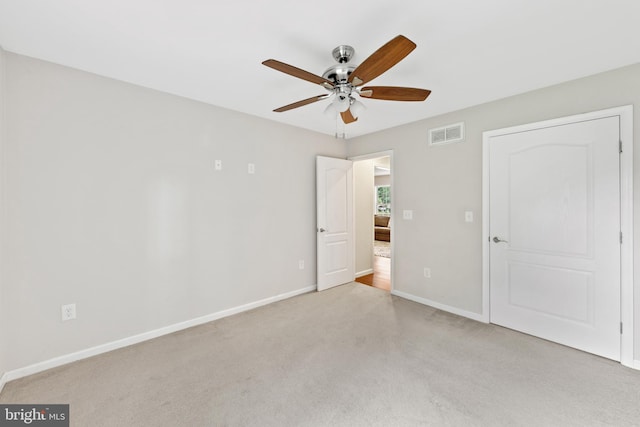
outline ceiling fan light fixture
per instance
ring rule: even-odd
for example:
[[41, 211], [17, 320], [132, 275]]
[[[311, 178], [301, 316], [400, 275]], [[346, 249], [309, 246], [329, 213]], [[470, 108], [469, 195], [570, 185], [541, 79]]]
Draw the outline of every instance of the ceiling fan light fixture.
[[352, 102], [350, 108], [351, 113], [354, 118], [358, 118], [362, 112], [363, 113], [366, 109], [366, 106], [361, 102], [359, 101], [354, 98], [352, 98]]
[[328, 104], [323, 113], [326, 117], [330, 119], [334, 119], [337, 117], [338, 111], [336, 107], [333, 102], [332, 102]]
[[333, 104], [338, 112], [344, 112], [348, 110], [350, 106], [350, 98], [348, 95], [342, 94], [337, 94], [333, 102]]

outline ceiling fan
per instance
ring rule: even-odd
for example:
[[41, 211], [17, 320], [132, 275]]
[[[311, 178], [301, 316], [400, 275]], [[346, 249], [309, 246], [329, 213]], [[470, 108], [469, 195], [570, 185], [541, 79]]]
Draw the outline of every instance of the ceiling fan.
[[339, 112], [343, 122], [347, 124], [355, 122], [360, 113], [365, 109], [364, 105], [356, 99], [354, 95], [371, 99], [399, 101], [424, 101], [432, 91], [423, 89], [405, 87], [385, 86], [362, 86], [384, 73], [399, 62], [411, 52], [417, 45], [403, 35], [398, 35], [376, 51], [357, 67], [349, 64], [354, 52], [354, 48], [347, 45], [342, 45], [335, 48], [332, 53], [337, 63], [329, 68], [320, 76], [314, 74], [301, 69], [273, 59], [265, 60], [262, 64], [279, 71], [304, 80], [323, 86], [329, 93], [315, 96], [272, 110], [276, 112], [283, 112], [332, 97], [335, 97], [325, 110], [325, 114], [335, 117]]

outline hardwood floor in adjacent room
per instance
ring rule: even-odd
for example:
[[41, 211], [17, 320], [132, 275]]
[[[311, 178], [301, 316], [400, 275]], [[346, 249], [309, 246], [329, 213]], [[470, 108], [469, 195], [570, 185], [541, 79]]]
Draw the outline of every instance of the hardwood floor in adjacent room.
[[370, 286], [389, 291], [391, 287], [390, 282], [390, 258], [387, 258], [378, 256], [374, 256], [374, 260], [373, 267], [374, 273], [357, 278], [356, 281]]

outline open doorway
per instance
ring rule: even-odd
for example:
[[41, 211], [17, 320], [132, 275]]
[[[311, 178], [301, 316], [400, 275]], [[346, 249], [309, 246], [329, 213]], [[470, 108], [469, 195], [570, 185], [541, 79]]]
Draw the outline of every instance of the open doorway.
[[393, 193], [392, 182], [391, 153], [386, 152], [352, 159], [354, 163], [354, 201], [356, 261], [356, 281], [371, 286], [388, 291], [392, 290], [392, 277], [391, 273], [392, 257], [392, 213]]

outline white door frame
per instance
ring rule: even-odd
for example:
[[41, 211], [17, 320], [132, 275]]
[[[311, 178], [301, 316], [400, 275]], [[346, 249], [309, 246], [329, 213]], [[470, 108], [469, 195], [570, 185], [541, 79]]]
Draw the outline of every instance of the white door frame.
[[482, 320], [489, 324], [490, 318], [490, 266], [489, 219], [490, 215], [489, 204], [489, 141], [491, 137], [502, 135], [539, 129], [614, 116], [620, 116], [620, 135], [622, 147], [622, 152], [620, 158], [620, 205], [622, 241], [621, 248], [621, 321], [623, 325], [621, 336], [621, 364], [630, 367], [634, 367], [634, 299], [633, 292], [634, 288], [633, 277], [633, 105], [619, 107], [517, 126], [483, 132], [483, 234], [482, 238], [483, 246], [483, 307]]
[[[392, 203], [390, 217], [390, 223], [394, 225], [395, 211], [395, 207], [397, 204], [395, 200], [394, 177], [394, 173], [395, 169], [394, 165], [393, 150], [384, 151], [361, 155], [350, 157], [347, 158], [353, 162], [376, 159], [383, 157], [390, 157], [390, 190], [392, 199]], [[395, 246], [395, 238], [396, 234], [392, 230], [390, 238], [391, 253], [390, 268], [390, 290], [393, 294], [394, 286], [395, 257], [393, 253]]]

